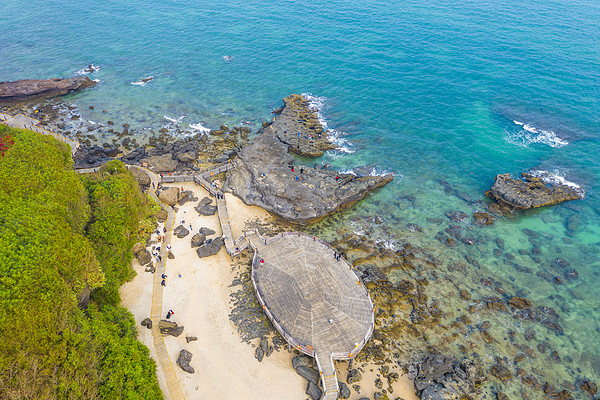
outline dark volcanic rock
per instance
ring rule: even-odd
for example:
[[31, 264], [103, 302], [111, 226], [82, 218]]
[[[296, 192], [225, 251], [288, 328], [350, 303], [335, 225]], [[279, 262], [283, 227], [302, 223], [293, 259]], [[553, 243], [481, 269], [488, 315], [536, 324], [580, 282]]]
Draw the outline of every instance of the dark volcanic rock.
[[557, 204], [564, 201], [580, 199], [584, 197], [582, 192], [570, 186], [557, 184], [556, 181], [552, 184], [544, 182], [542, 177], [537, 177], [523, 172], [522, 176], [525, 180], [512, 179], [510, 174], [500, 174], [496, 176], [494, 186], [485, 194], [497, 200], [502, 205], [507, 205], [513, 208], [520, 209], [526, 209]]
[[199, 201], [199, 205], [193, 208], [201, 215], [205, 216], [209, 216], [214, 215], [217, 211], [217, 207], [212, 205], [211, 206], [212, 201], [210, 198], [206, 197]]
[[288, 146], [277, 138], [269, 129], [277, 124], [273, 124], [250, 145], [243, 148], [236, 159], [237, 168], [228, 172], [224, 188], [242, 199], [246, 204], [257, 205], [280, 216], [289, 221], [301, 224], [308, 224], [349, 206], [361, 199], [369, 192], [390, 182], [394, 177], [390, 174], [383, 176], [357, 176], [349, 174], [338, 174], [331, 170], [303, 168], [303, 173], [299, 172], [301, 167], [296, 166], [293, 173], [290, 166], [294, 164], [294, 157], [288, 153]]
[[144, 266], [148, 264], [152, 261], [152, 256], [149, 251], [145, 250], [144, 251], [138, 252], [136, 256], [138, 261], [140, 264], [140, 265]]
[[186, 350], [181, 350], [179, 356], [177, 360], [177, 366], [178, 364], [183, 371], [190, 373], [194, 373], [194, 368], [189, 365], [191, 361], [192, 357], [192, 353]]
[[214, 234], [217, 233], [213, 230], [209, 228], [205, 227], [201, 227], [199, 230], [199, 233], [205, 236], [209, 236]]
[[150, 318], [145, 318], [141, 323], [142, 326], [146, 326], [149, 329], [153, 328], [152, 327], [152, 322]]
[[92, 87], [97, 83], [86, 77], [79, 76], [67, 79], [54, 78], [43, 80], [37, 80], [29, 79], [10, 82], [0, 82], [0, 103], [7, 103], [17, 101], [50, 98], [66, 94], [74, 91]]
[[480, 392], [479, 387], [483, 379], [483, 374], [480, 368], [474, 364], [471, 360], [464, 360], [459, 363], [452, 357], [446, 357], [440, 354], [436, 354], [427, 357], [422, 363], [416, 365], [417, 370], [415, 375], [414, 384], [420, 399], [441, 400], [467, 398], [476, 398]]
[[184, 328], [183, 326], [178, 326], [178, 324], [174, 322], [164, 320], [160, 320], [159, 323], [159, 329], [162, 335], [169, 335], [177, 337], [183, 332]]
[[322, 390], [317, 385], [312, 382], [309, 381], [307, 385], [306, 391], [305, 393], [310, 396], [313, 400], [317, 400], [321, 399], [322, 394]]
[[488, 213], [484, 212], [475, 212], [474, 214], [475, 222], [476, 224], [481, 225], [490, 225], [494, 223], [495, 217], [492, 215]]
[[308, 381], [313, 383], [317, 386], [320, 380], [320, 374], [318, 370], [316, 369], [304, 366], [298, 366], [296, 369], [297, 374], [301, 376]]
[[186, 203], [192, 200], [194, 196], [192, 191], [184, 191], [179, 194], [178, 199], [179, 204], [182, 206]]
[[202, 258], [211, 256], [217, 254], [220, 250], [223, 244], [222, 238], [218, 238], [209, 242], [208, 241], [196, 249], [198, 257]]
[[195, 234], [192, 238], [191, 242], [191, 246], [192, 248], [201, 246], [205, 241], [205, 236], [201, 234]]
[[178, 238], [182, 238], [188, 235], [189, 234], [189, 230], [187, 229], [182, 225], [180, 225], [173, 230], [173, 234], [177, 236]]
[[351, 384], [359, 381], [362, 380], [362, 376], [360, 372], [356, 369], [352, 369], [348, 371], [346, 382], [349, 384]]

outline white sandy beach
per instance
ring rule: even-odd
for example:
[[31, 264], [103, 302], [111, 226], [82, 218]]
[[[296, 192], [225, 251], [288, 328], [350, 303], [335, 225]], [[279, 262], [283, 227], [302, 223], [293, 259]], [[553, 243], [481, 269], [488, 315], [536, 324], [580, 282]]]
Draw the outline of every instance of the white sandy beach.
[[[229, 317], [232, 307], [230, 303], [231, 283], [234, 278], [234, 264], [224, 248], [215, 256], [200, 259], [190, 245], [191, 237], [202, 227], [207, 227], [216, 231], [215, 237], [221, 236], [221, 232], [217, 216], [200, 216], [193, 208], [198, 202], [189, 202], [176, 211], [175, 227], [184, 221], [187, 229], [191, 223], [193, 231], [183, 239], [173, 237], [171, 244], [175, 259], [166, 261], [167, 284], [163, 296], [163, 319], [169, 309], [175, 311], [171, 320], [185, 326], [184, 332], [177, 338], [167, 335], [164, 340], [175, 372], [185, 397], [191, 399], [303, 400], [309, 398], [305, 393], [306, 381], [293, 370], [291, 360], [294, 355], [284, 350], [274, 353], [259, 363], [254, 356], [256, 348], [243, 342]], [[141, 326], [140, 322], [150, 315], [153, 275], [146, 272], [134, 259], [134, 267], [138, 274], [134, 280], [121, 287], [122, 304], [133, 313], [142, 340], [156, 361], [152, 342], [151, 331]], [[258, 218], [265, 221], [272, 219], [266, 211], [258, 207], [247, 206], [232, 195], [226, 195], [234, 238], [240, 235], [246, 221]], [[352, 390], [351, 400], [365, 396], [371, 398], [376, 389], [374, 383], [377, 371], [376, 366], [367, 366], [360, 384], [360, 395]], [[401, 398], [408, 400], [417, 399], [411, 381], [403, 377], [393, 385], [394, 392], [389, 399]], [[175, 364], [181, 349], [189, 350], [194, 355], [190, 364], [195, 370], [193, 374], [186, 373]], [[209, 194], [193, 183], [177, 184], [187, 190], [192, 190], [200, 200]], [[347, 372], [347, 362], [338, 362], [338, 380], [345, 381]], [[158, 375], [165, 397], [169, 399], [161, 370], [157, 367]], [[196, 336], [199, 340], [186, 343], [185, 336]], [[389, 369], [400, 373], [400, 369]]]

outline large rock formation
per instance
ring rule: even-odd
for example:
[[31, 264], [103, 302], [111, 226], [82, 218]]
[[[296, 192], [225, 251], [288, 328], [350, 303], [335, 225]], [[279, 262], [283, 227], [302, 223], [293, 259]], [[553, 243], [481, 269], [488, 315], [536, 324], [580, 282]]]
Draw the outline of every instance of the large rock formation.
[[496, 200], [502, 206], [519, 209], [527, 209], [556, 204], [570, 200], [575, 200], [583, 198], [583, 192], [578, 188], [566, 185], [556, 181], [551, 182], [542, 176], [536, 176], [526, 173], [522, 173], [523, 180], [511, 178], [510, 174], [500, 174], [496, 176], [494, 186], [485, 194]]
[[464, 360], [460, 363], [452, 357], [446, 357], [440, 354], [429, 355], [423, 362], [417, 364], [411, 374], [414, 379], [414, 383], [419, 399], [440, 400], [470, 398], [476, 398], [480, 392], [479, 387], [483, 379], [483, 371], [470, 360]]
[[386, 184], [393, 179], [391, 174], [383, 176], [360, 176], [348, 174], [339, 174], [334, 171], [321, 169], [303, 168], [304, 173], [300, 173], [300, 167], [296, 166], [293, 173], [290, 166], [294, 164], [294, 157], [288, 153], [288, 146], [273, 135], [265, 132], [255, 140], [253, 144], [242, 149], [236, 160], [237, 168], [229, 171], [224, 188], [242, 199], [246, 204], [257, 205], [290, 221], [302, 224], [308, 224], [351, 205], [365, 196], [369, 191]]
[[171, 188], [166, 188], [160, 192], [159, 197], [158, 195], [159, 200], [171, 206], [174, 206], [177, 202], [179, 197], [179, 193], [180, 189], [175, 187], [169, 187]]
[[9, 103], [19, 101], [50, 98], [66, 94], [78, 90], [94, 86], [97, 84], [87, 77], [78, 76], [66, 79], [58, 78], [54, 78], [43, 80], [36, 80], [32, 79], [20, 80], [12, 82], [0, 82], [0, 103]]
[[242, 149], [236, 159], [237, 167], [228, 173], [224, 188], [241, 198], [246, 204], [257, 205], [290, 221], [301, 224], [308, 224], [351, 205], [365, 196], [369, 191], [386, 184], [393, 179], [393, 175], [376, 176], [356, 174], [339, 174], [335, 171], [318, 168], [294, 166], [295, 159], [291, 152], [310, 157], [321, 156], [324, 150], [336, 147], [327, 139], [327, 132], [323, 130], [315, 111], [309, 108], [308, 102], [303, 96], [291, 95], [284, 99], [285, 108], [252, 144]]
[[146, 158], [141, 159], [140, 161], [144, 166], [144, 163], [148, 165], [149, 169], [159, 173], [166, 172], [172, 172], [176, 170], [178, 165], [178, 161], [173, 159], [171, 154], [167, 153], [167, 154], [151, 156]]
[[190, 366], [190, 364], [192, 357], [192, 353], [186, 350], [181, 350], [179, 356], [177, 360], [177, 365], [179, 365], [182, 370], [189, 373], [194, 373], [194, 368]]

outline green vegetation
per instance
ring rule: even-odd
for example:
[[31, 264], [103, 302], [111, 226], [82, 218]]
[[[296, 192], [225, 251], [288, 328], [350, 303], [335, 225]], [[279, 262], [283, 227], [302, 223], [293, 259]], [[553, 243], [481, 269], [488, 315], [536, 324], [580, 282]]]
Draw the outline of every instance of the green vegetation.
[[[155, 374], [156, 365], [149, 357], [148, 349], [138, 341], [134, 320], [127, 310], [119, 306], [118, 286], [135, 276], [130, 264], [132, 245], [141, 240], [152, 227], [150, 217], [154, 206], [150, 204], [121, 162], [111, 162], [103, 171], [83, 177], [72, 170], [72, 161], [67, 146], [50, 137], [0, 125], [0, 137], [4, 138], [3, 154], [0, 158], [0, 338], [0, 399], [152, 399], [163, 398]], [[87, 310], [77, 305], [82, 294], [91, 290], [92, 296]]]

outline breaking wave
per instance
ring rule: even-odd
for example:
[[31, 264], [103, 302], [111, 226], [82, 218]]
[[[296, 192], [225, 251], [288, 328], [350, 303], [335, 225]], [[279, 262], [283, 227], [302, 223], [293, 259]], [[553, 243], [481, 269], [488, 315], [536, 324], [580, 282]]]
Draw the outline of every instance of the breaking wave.
[[520, 126], [522, 129], [512, 133], [509, 132], [508, 137], [508, 142], [525, 147], [535, 143], [540, 144], [545, 144], [555, 148], [559, 148], [568, 145], [568, 141], [557, 136], [555, 132], [538, 128], [532, 125], [515, 120], [513, 120], [513, 124]]
[[583, 197], [585, 196], [585, 192], [581, 186], [576, 183], [567, 180], [563, 175], [565, 175], [561, 171], [557, 170], [550, 172], [542, 170], [533, 170], [529, 172], [532, 176], [541, 178], [543, 182], [556, 186], [567, 186], [571, 188]]

